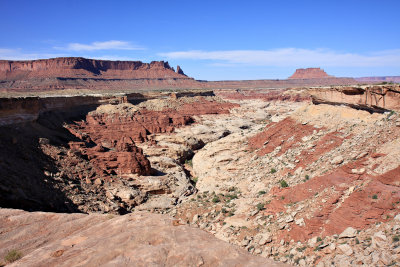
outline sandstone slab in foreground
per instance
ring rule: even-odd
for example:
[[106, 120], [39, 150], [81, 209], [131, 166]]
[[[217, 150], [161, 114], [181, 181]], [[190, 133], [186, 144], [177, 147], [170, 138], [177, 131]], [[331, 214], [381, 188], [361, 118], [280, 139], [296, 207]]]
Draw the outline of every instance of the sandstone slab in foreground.
[[8, 266], [285, 266], [260, 257], [253, 256], [241, 249], [217, 239], [211, 235], [201, 230], [182, 225], [163, 215], [141, 212], [120, 216], [93, 214], [69, 214], [36, 212], [32, 213], [19, 210], [0, 209], [0, 257], [3, 258], [7, 251], [14, 249], [22, 252], [24, 256], [19, 260]]

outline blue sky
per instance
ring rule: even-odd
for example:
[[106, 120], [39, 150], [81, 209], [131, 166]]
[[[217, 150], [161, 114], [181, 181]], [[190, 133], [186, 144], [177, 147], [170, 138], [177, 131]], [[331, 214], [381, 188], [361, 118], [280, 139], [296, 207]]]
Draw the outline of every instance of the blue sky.
[[179, 64], [188, 75], [197, 79], [215, 80], [238, 79], [285, 79], [300, 67], [321, 67], [332, 75], [346, 77], [400, 75], [400, 0], [341, 0], [253, 1], [209, 1], [205, 0], [199, 1], [142, 1], [36, 0], [0, 0], [1, 17], [0, 59], [32, 59], [65, 56], [80, 56], [92, 58], [120, 60], [140, 60], [146, 62], [154, 60], [167, 60], [173, 66]]

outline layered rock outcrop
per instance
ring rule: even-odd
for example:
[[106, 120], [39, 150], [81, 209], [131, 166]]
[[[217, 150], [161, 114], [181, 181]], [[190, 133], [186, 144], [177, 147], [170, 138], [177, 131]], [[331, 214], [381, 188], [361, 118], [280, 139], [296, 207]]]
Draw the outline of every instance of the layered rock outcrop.
[[160, 61], [154, 61], [150, 63], [143, 63], [140, 61], [117, 61], [99, 60], [76, 57], [68, 57], [64, 58], [56, 58], [39, 60], [25, 61], [10, 61], [0, 60], [0, 80], [18, 80], [30, 78], [92, 78], [115, 79], [130, 79], [153, 78], [187, 78], [181, 69], [176, 72], [169, 66], [168, 62]]
[[295, 73], [291, 76], [290, 75], [289, 79], [316, 79], [327, 78], [334, 77], [329, 75], [325, 72], [325, 71], [319, 68], [307, 68], [305, 69], [296, 69]]
[[378, 111], [382, 112], [386, 110], [400, 110], [400, 85], [377, 85], [373, 86], [364, 86], [342, 87], [321, 88], [315, 89], [309, 89], [308, 91], [312, 98], [315, 104], [323, 103], [340, 105], [343, 104], [360, 109], [363, 109], [373, 111]]

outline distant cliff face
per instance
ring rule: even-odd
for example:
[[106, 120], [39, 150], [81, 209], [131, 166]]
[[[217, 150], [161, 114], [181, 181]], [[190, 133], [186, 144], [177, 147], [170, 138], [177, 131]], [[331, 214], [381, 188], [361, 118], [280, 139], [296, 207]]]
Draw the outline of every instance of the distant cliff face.
[[329, 75], [325, 72], [325, 71], [319, 68], [307, 68], [305, 69], [296, 69], [295, 73], [291, 76], [290, 75], [289, 79], [314, 79], [327, 78], [334, 77]]
[[176, 72], [169, 66], [168, 62], [160, 61], [154, 61], [150, 63], [143, 63], [140, 61], [117, 61], [99, 60], [74, 57], [66, 57], [64, 58], [56, 58], [39, 60], [25, 61], [14, 61], [0, 60], [0, 79], [5, 80], [18, 80], [32, 78], [53, 78], [57, 77], [66, 78], [101, 78], [124, 79], [157, 78], [187, 78], [181, 69]]
[[369, 83], [380, 83], [385, 82], [400, 83], [400, 76], [373, 76], [371, 77], [363, 77], [355, 78], [358, 82]]

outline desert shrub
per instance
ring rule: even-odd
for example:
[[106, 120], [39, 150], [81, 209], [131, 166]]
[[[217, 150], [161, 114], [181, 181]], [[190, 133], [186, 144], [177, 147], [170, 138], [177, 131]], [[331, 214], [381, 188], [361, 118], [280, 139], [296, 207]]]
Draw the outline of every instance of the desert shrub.
[[263, 195], [266, 194], [266, 191], [262, 190], [258, 192], [259, 195]]
[[372, 199], [378, 199], [378, 197], [375, 193], [372, 197]]
[[239, 196], [235, 193], [233, 194], [227, 194], [226, 197], [230, 200], [228, 201], [235, 199], [239, 198], [237, 197]]
[[216, 195], [212, 200], [213, 203], [217, 203], [221, 201], [220, 200]]
[[274, 168], [271, 168], [270, 173], [273, 174], [277, 172], [278, 171]]
[[22, 259], [22, 253], [20, 251], [13, 249], [8, 252], [4, 258], [4, 259], [7, 263], [11, 263], [20, 259], [21, 257]]
[[188, 160], [185, 160], [185, 164], [191, 166], [192, 167], [193, 166], [192, 159]]
[[263, 203], [259, 203], [255, 206], [258, 208], [256, 209], [260, 211], [266, 209], [264, 208], [265, 204]]
[[284, 180], [280, 180], [280, 184], [282, 188], [284, 188], [289, 187], [288, 183]]

